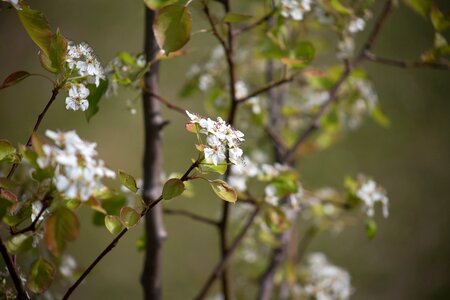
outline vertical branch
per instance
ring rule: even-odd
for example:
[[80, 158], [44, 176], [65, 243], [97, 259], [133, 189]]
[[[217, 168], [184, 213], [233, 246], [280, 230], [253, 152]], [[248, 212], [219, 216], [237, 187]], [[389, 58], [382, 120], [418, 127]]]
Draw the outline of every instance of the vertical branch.
[[7, 268], [9, 273], [17, 292], [17, 299], [21, 300], [25, 300], [29, 299], [29, 298], [22, 284], [22, 282], [18, 273], [11, 258], [8, 253], [7, 249], [3, 242], [3, 241], [0, 236], [0, 252]]
[[[151, 203], [157, 199], [161, 192], [161, 186], [160, 175], [162, 172], [162, 164], [163, 160], [162, 151], [162, 128], [164, 123], [160, 110], [160, 104], [157, 98], [153, 97], [152, 94], [159, 94], [158, 77], [159, 63], [157, 61], [151, 65], [149, 72], [144, 77], [143, 107], [145, 130], [145, 143], [143, 165], [144, 172], [143, 185], [143, 197], [146, 203]], [[162, 210], [159, 204], [152, 211], [145, 216], [145, 229], [146, 247], [144, 267], [141, 279], [141, 283], [144, 290], [144, 299], [149, 300], [161, 299], [162, 279], [162, 245], [166, 235], [162, 219]], [[159, 49], [156, 43], [152, 27], [154, 20], [155, 12], [147, 8], [145, 10], [145, 26], [144, 49], [147, 61], [152, 61], [155, 57]]]

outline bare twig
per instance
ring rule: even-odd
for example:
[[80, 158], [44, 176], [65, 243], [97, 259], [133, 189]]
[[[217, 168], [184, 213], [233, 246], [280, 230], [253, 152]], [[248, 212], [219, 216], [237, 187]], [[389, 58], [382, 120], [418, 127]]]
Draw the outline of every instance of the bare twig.
[[8, 253], [7, 249], [3, 242], [2, 238], [0, 236], [0, 252], [7, 268], [17, 292], [17, 299], [21, 300], [30, 299], [27, 294], [22, 284], [22, 282], [13, 262], [11, 258]]
[[276, 11], [276, 9], [272, 9], [269, 13], [266, 14], [256, 21], [244, 27], [234, 30], [233, 35], [236, 36], [242, 34], [251, 30], [267, 22], [272, 16]]
[[179, 113], [186, 115], [186, 109], [179, 106], [170, 101], [162, 96], [151, 91], [146, 90], [144, 89], [149, 95], [155, 98], [160, 102], [166, 106], [168, 108]]
[[267, 85], [249, 94], [242, 98], [237, 99], [237, 102], [241, 103], [246, 101], [254, 97], [267, 92], [274, 88], [278, 87], [284, 84], [291, 82], [295, 79], [295, 75], [291, 75], [291, 76], [283, 78], [279, 80], [268, 83]]
[[429, 62], [421, 61], [408, 61], [400, 60], [389, 58], [381, 57], [367, 50], [364, 55], [367, 60], [378, 63], [391, 66], [409, 69], [410, 68], [425, 68], [443, 70], [450, 71], [450, 64], [448, 63]]
[[[95, 267], [118, 243], [123, 236], [129, 231], [125, 227], [95, 259], [77, 280], [66, 292], [62, 299], [68, 299], [75, 290], [81, 283], [90, 273]], [[146, 208], [141, 212], [140, 217], [141, 218], [148, 214], [156, 206], [162, 201], [162, 194], [159, 197], [149, 204], [147, 208]], [[191, 164], [191, 165], [180, 179], [182, 181], [187, 181], [190, 173], [199, 165], [200, 159]]]
[[[48, 110], [52, 104], [55, 100], [58, 94], [61, 87], [61, 85], [58, 85], [53, 88], [51, 97], [41, 113], [40, 113], [38, 117], [31, 133], [27, 141], [26, 145], [27, 147], [31, 146], [32, 136], [36, 133], [39, 128], [40, 125]], [[7, 178], [11, 178], [14, 174], [18, 166], [18, 163], [14, 163], [16, 164], [13, 164], [7, 176]]]
[[171, 215], [175, 215], [184, 216], [192, 219], [196, 221], [202, 222], [209, 225], [217, 226], [220, 224], [217, 221], [203, 216], [193, 213], [189, 211], [180, 209], [176, 209], [164, 208], [163, 211], [166, 214]]
[[229, 248], [225, 253], [225, 254], [219, 262], [215, 267], [197, 296], [194, 298], [197, 300], [205, 299], [206, 296], [212, 285], [217, 278], [220, 277], [223, 272], [228, 264], [230, 259], [238, 247], [241, 243], [254, 221], [260, 210], [260, 208], [256, 207], [236, 237], [233, 241]]

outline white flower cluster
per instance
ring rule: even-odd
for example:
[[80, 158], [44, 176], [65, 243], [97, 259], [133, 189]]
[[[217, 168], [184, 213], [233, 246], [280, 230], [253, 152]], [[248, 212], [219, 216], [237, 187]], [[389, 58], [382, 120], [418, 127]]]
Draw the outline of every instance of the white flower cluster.
[[217, 121], [215, 121], [209, 118], [203, 118], [186, 111], [187, 114], [191, 120], [190, 124], [197, 124], [200, 128], [199, 132], [206, 135], [206, 145], [203, 150], [206, 162], [216, 165], [225, 161], [226, 157], [226, 151], [228, 150], [230, 162], [236, 165], [242, 164], [242, 157], [243, 151], [240, 147], [240, 145], [244, 140], [244, 134], [240, 131], [233, 128], [218, 116]]
[[306, 275], [304, 282], [298, 289], [300, 290], [300, 294], [308, 299], [325, 300], [344, 300], [349, 299], [352, 293], [352, 289], [350, 275], [345, 270], [330, 263], [323, 253], [313, 253], [308, 258], [306, 269], [305, 271]]
[[41, 168], [50, 167], [54, 168], [54, 177], [53, 181], [57, 190], [70, 199], [79, 199], [85, 201], [89, 199], [93, 193], [103, 188], [101, 181], [103, 177], [115, 178], [115, 173], [109, 169], [105, 167], [104, 162], [95, 158], [97, 154], [96, 149], [96, 143], [91, 143], [84, 141], [77, 135], [75, 131], [61, 132], [55, 132], [47, 129], [46, 136], [53, 140], [55, 145], [49, 145], [47, 144], [42, 146], [44, 156], [38, 158], [37, 162]]
[[21, 6], [20, 5], [19, 0], [3, 0], [3, 1], [11, 4], [14, 8], [18, 10], [22, 10]]
[[230, 175], [228, 179], [228, 182], [232, 187], [241, 192], [247, 191], [247, 182], [248, 178], [252, 178], [257, 176], [259, 174], [259, 170], [256, 164], [255, 164], [247, 157], [243, 157], [244, 164], [238, 165], [232, 165]]
[[286, 18], [291, 18], [297, 21], [299, 21], [303, 20], [304, 16], [304, 14], [310, 11], [311, 11], [312, 1], [313, 0], [281, 0], [281, 15]]
[[357, 197], [362, 200], [363, 204], [363, 208], [366, 213], [369, 217], [373, 217], [375, 213], [374, 207], [377, 202], [382, 204], [383, 217], [387, 218], [389, 214], [388, 208], [389, 200], [386, 194], [384, 189], [376, 184], [373, 180], [369, 179], [362, 182], [359, 188], [356, 192]]
[[69, 80], [69, 94], [66, 100], [66, 109], [71, 110], [80, 110], [84, 111], [88, 109], [89, 105], [87, 98], [89, 95], [89, 90], [86, 86], [86, 84], [94, 84], [98, 87], [100, 83], [100, 79], [105, 79], [105, 76], [103, 68], [94, 53], [92, 48], [88, 44], [83, 42], [79, 44], [76, 44], [70, 41], [68, 44], [67, 51], [66, 60], [68, 68], [72, 71], [76, 71], [77, 75], [76, 79]]

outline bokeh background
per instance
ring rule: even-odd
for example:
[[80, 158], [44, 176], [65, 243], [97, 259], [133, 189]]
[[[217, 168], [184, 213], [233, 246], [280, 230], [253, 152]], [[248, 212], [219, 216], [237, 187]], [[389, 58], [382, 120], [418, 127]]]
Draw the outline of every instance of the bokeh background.
[[[365, 63], [375, 85], [382, 105], [392, 122], [391, 128], [383, 129], [370, 120], [366, 121], [360, 130], [353, 132], [333, 147], [302, 159], [299, 166], [304, 184], [313, 187], [328, 185], [340, 187], [345, 176], [363, 172], [371, 175], [386, 188], [391, 201], [390, 216], [387, 220], [379, 220], [379, 235], [369, 242], [360, 226], [336, 235], [321, 235], [311, 244], [311, 250], [320, 250], [327, 254], [334, 263], [349, 270], [355, 290], [354, 299], [450, 299], [450, 172], [450, 72], [431, 70], [407, 70]], [[54, 28], [60, 27], [65, 36], [77, 42], [87, 41], [105, 64], [120, 49], [136, 53], [142, 50], [144, 8], [141, 1], [71, 0], [60, 1], [43, 0], [31, 2], [33, 8], [43, 11]], [[75, 130], [85, 139], [97, 142], [100, 155], [113, 169], [121, 168], [140, 177], [143, 142], [142, 119], [139, 99], [135, 99], [136, 114], [131, 114], [127, 108], [127, 100], [134, 101], [135, 93], [123, 93], [116, 97], [102, 100], [99, 114], [87, 123], [82, 113], [66, 111], [62, 94], [51, 108], [41, 128]], [[218, 244], [215, 230], [183, 218], [165, 217], [169, 237], [165, 245], [164, 268], [164, 299], [192, 299], [217, 260]], [[135, 250], [135, 241], [141, 234], [141, 227], [133, 230], [95, 270], [74, 295], [73, 299], [140, 299], [142, 295], [139, 279], [144, 255]], [[16, 143], [24, 143], [38, 115], [50, 96], [51, 84], [41, 78], [31, 77], [14, 87], [0, 91], [0, 137]], [[429, 23], [402, 5], [390, 18], [380, 36], [375, 53], [389, 57], [413, 59], [432, 44], [433, 31]], [[42, 73], [35, 46], [29, 39], [12, 10], [0, 11], [0, 79], [19, 69]], [[161, 71], [162, 95], [200, 112], [203, 100], [199, 97], [182, 103], [177, 97], [177, 92], [184, 81], [184, 72], [192, 62], [198, 62], [216, 43], [206, 34], [195, 34], [189, 45], [192, 53], [186, 57], [163, 62]], [[185, 120], [165, 109], [164, 116], [172, 121], [164, 136], [165, 169], [167, 173], [184, 169], [193, 153], [192, 136], [185, 134], [183, 128]], [[91, 226], [90, 212], [82, 210], [81, 238], [68, 247], [80, 264], [86, 266], [112, 238], [104, 228]], [[200, 191], [202, 196], [194, 199], [177, 199], [168, 204], [172, 207], [187, 208], [212, 217], [218, 216], [220, 203], [209, 191]], [[205, 26], [198, 13], [194, 13], [196, 30]], [[450, 11], [449, 1], [440, 1], [442, 10]]]

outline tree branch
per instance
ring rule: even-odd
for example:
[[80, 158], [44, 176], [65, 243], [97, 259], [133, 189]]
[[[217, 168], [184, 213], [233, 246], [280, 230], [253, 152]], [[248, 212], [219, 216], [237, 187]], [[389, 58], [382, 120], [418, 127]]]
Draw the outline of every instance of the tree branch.
[[386, 1], [381, 13], [375, 23], [374, 27], [362, 49], [352, 62], [346, 62], [344, 71], [339, 79], [329, 91], [328, 99], [324, 102], [317, 113], [313, 118], [310, 124], [297, 138], [294, 144], [284, 157], [287, 162], [293, 162], [293, 161], [298, 150], [305, 140], [318, 128], [320, 120], [327, 110], [330, 105], [338, 100], [338, 93], [341, 87], [349, 77], [353, 69], [359, 66], [366, 58], [366, 53], [371, 51], [375, 45], [376, 41], [381, 30], [393, 8], [393, 0]]
[[192, 219], [206, 224], [215, 226], [219, 226], [219, 222], [215, 220], [199, 215], [196, 214], [186, 210], [176, 209], [164, 208], [163, 211], [166, 214], [171, 215], [175, 215], [184, 216]]
[[[146, 204], [153, 203], [161, 193], [162, 186], [160, 174], [162, 173], [163, 156], [162, 141], [162, 131], [165, 123], [161, 115], [160, 103], [161, 99], [153, 95], [158, 95], [159, 85], [158, 79], [159, 69], [159, 61], [152, 63], [149, 70], [144, 77], [144, 92], [142, 96], [144, 125], [145, 137], [143, 165], [143, 188], [142, 195]], [[167, 234], [164, 228], [162, 209], [158, 204], [153, 211], [145, 215], [145, 233], [146, 245], [144, 263], [141, 279], [141, 283], [144, 293], [144, 299], [149, 300], [157, 300], [161, 299], [162, 284], [162, 247]], [[159, 51], [152, 28], [155, 16], [155, 12], [146, 7], [145, 16], [144, 52], [148, 61], [153, 61]]]
[[276, 9], [272, 9], [271, 11], [253, 23], [238, 29], [234, 30], [233, 35], [236, 36], [237, 36], [244, 33], [249, 31], [267, 22], [272, 16], [276, 11]]
[[269, 83], [265, 86], [249, 94], [242, 98], [235, 100], [239, 103], [244, 102], [254, 97], [269, 91], [272, 89], [280, 86], [293, 81], [295, 77], [296, 76], [292, 75], [291, 76], [283, 78], [277, 81], [273, 81]]
[[[128, 228], [124, 228], [96, 258], [71, 287], [66, 292], [62, 299], [64, 300], [69, 298], [74, 291], [89, 274], [95, 267], [118, 243], [123, 236], [128, 232]], [[162, 195], [161, 195], [152, 202], [142, 211], [140, 215], [140, 219], [145, 216], [155, 208], [162, 200]], [[182, 181], [187, 181], [189, 175], [191, 171], [198, 167], [200, 160], [198, 160], [191, 164], [191, 165], [180, 179]]]
[[17, 292], [17, 299], [22, 300], [26, 300], [30, 299], [27, 294], [22, 284], [22, 282], [13, 262], [8, 252], [6, 247], [3, 242], [2, 238], [0, 236], [0, 252], [7, 268], [14, 285]]
[[448, 63], [429, 62], [419, 61], [407, 61], [381, 57], [367, 50], [364, 55], [366, 60], [373, 62], [391, 66], [409, 69], [412, 68], [426, 68], [442, 70], [449, 71], [450, 69], [450, 64]]
[[243, 240], [248, 231], [253, 223], [261, 208], [256, 207], [234, 240], [229, 248], [225, 253], [225, 254], [219, 262], [215, 267], [197, 296], [194, 298], [197, 300], [205, 299], [208, 292], [217, 278], [221, 276], [229, 262], [230, 259], [236, 250]]

